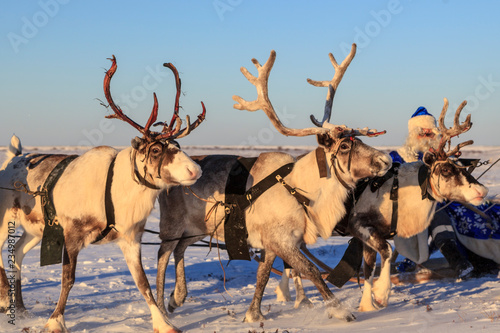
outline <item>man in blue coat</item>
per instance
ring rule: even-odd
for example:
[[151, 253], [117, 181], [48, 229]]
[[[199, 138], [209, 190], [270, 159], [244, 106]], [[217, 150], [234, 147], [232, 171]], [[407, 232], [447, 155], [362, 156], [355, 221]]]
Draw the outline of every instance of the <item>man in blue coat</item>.
[[[457, 242], [457, 238], [449, 217], [444, 211], [438, 211], [435, 215], [428, 229], [418, 235], [406, 239], [396, 236], [394, 240], [396, 248], [401, 255], [408, 257], [396, 268], [400, 271], [408, 271], [415, 267], [415, 263], [421, 263], [427, 260], [429, 256], [429, 251], [428, 238], [430, 234], [435, 247], [438, 248], [454, 271], [458, 279], [467, 279], [473, 274], [474, 266], [469, 262], [464, 254], [460, 249]], [[440, 141], [440, 132], [436, 125], [436, 119], [422, 106], [417, 109], [408, 122], [408, 135], [405, 144], [396, 151], [392, 151], [390, 154], [394, 162], [405, 163], [415, 162], [421, 160], [424, 153], [432, 147], [437, 148]]]

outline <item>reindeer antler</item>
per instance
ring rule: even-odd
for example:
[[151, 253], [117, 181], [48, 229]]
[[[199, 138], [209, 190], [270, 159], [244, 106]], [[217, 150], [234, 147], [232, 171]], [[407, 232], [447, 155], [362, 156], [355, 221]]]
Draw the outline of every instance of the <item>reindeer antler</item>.
[[[190, 125], [190, 120], [189, 116], [186, 116], [187, 127], [181, 131], [181, 121], [179, 115], [179, 103], [181, 83], [178, 72], [174, 65], [170, 63], [163, 64], [164, 66], [169, 68], [173, 71], [175, 78], [177, 90], [173, 116], [169, 125], [168, 126], [162, 122], [154, 124], [157, 118], [158, 112], [158, 101], [155, 93], [153, 93], [154, 101], [153, 109], [145, 127], [141, 126], [124, 114], [120, 107], [115, 104], [111, 96], [110, 89], [110, 85], [111, 79], [116, 71], [117, 65], [115, 56], [114, 55], [109, 59], [112, 61], [112, 65], [106, 73], [104, 80], [104, 92], [109, 105], [114, 112], [114, 114], [106, 116], [106, 118], [116, 118], [125, 121], [141, 132], [147, 141], [156, 141], [164, 139], [174, 139], [183, 137], [187, 135], [198, 126], [205, 119], [206, 111], [205, 104], [201, 102], [203, 111], [202, 112], [194, 123]], [[156, 126], [160, 124], [164, 125], [162, 132], [153, 132], [149, 130], [153, 124]], [[175, 123], [177, 125], [173, 128]]]
[[109, 70], [105, 73], [104, 84], [103, 82], [105, 96], [111, 108], [115, 114], [109, 115], [105, 118], [115, 118], [120, 119], [128, 123], [138, 130], [146, 137], [148, 137], [150, 133], [149, 129], [154, 122], [157, 118], [158, 110], [158, 103], [157, 98], [155, 93], [153, 93], [154, 100], [154, 104], [153, 109], [146, 125], [146, 127], [142, 127], [123, 113], [120, 107], [115, 104], [111, 96], [110, 89], [110, 83], [112, 78], [116, 71], [117, 67], [116, 59], [114, 55], [112, 55], [112, 58], [107, 58], [112, 61], [112, 65]]
[[459, 135], [466, 132], [470, 129], [472, 125], [471, 120], [471, 114], [467, 115], [466, 120], [460, 125], [459, 119], [461, 112], [468, 102], [463, 101], [457, 109], [455, 113], [454, 119], [454, 123], [452, 128], [447, 128], [444, 123], [444, 119], [449, 105], [447, 98], [444, 98], [444, 105], [442, 110], [438, 121], [439, 127], [442, 137], [439, 145], [437, 151], [443, 157], [447, 157], [452, 156], [458, 153], [460, 148], [464, 147], [464, 146], [473, 144], [473, 139], [459, 144], [452, 150], [447, 151], [449, 152], [444, 152], [444, 148], [446, 144], [451, 145], [451, 138]]
[[[176, 84], [176, 95], [174, 107], [174, 114], [169, 125], [164, 124], [164, 128], [162, 132], [157, 138], [158, 139], [169, 137], [173, 139], [181, 138], [186, 136], [193, 130], [198, 127], [201, 122], [205, 119], [206, 111], [205, 105], [201, 101], [202, 109], [202, 113], [198, 115], [197, 120], [192, 124], [190, 124], [190, 118], [187, 114], [186, 119], [187, 124], [185, 129], [181, 130], [181, 122], [179, 114], [179, 103], [181, 91], [181, 80], [179, 76], [178, 72], [175, 66], [171, 63], [164, 63], [163, 66], [171, 69], [174, 75]], [[175, 129], [172, 128], [177, 121], [177, 125]]]
[[308, 78], [307, 82], [314, 86], [319, 87], [329, 87], [327, 94], [323, 119], [320, 123], [312, 114], [310, 117], [311, 121], [320, 128], [325, 121], [329, 122], [331, 117], [331, 112], [333, 104], [334, 95], [347, 69], [354, 57], [356, 53], [356, 45], [357, 44], [353, 43], [349, 55], [344, 59], [339, 66], [335, 58], [332, 53], [329, 53], [329, 57], [332, 64], [335, 70], [332, 80], [328, 81], [318, 81], [312, 80]]
[[282, 134], [286, 136], [305, 136], [325, 133], [327, 129], [321, 128], [291, 129], [283, 125], [277, 116], [275, 111], [268, 96], [268, 81], [270, 72], [274, 64], [276, 57], [276, 52], [272, 50], [269, 58], [262, 67], [256, 58], [251, 59], [258, 71], [258, 76], [256, 77], [251, 74], [245, 67], [241, 67], [241, 71], [248, 81], [256, 87], [258, 96], [256, 100], [249, 102], [234, 94], [233, 99], [239, 104], [234, 104], [234, 108], [241, 110], [245, 110], [253, 112], [260, 109], [264, 111], [276, 129]]
[[[277, 116], [275, 111], [268, 96], [268, 81], [270, 72], [274, 64], [276, 57], [276, 52], [272, 50], [269, 58], [263, 66], [254, 58], [252, 60], [258, 71], [258, 77], [253, 76], [245, 67], [241, 67], [242, 74], [256, 87], [257, 93], [257, 99], [250, 102], [245, 100], [239, 96], [235, 95], [232, 97], [237, 103], [233, 107], [240, 110], [255, 111], [260, 109], [264, 111], [276, 129], [282, 134], [288, 136], [303, 136], [325, 134], [327, 133], [333, 137], [352, 136], [366, 135], [373, 136], [384, 134], [385, 131], [380, 132], [376, 130], [362, 129], [352, 129], [343, 125], [339, 126], [330, 124], [327, 120], [323, 125], [324, 126], [300, 129], [292, 129], [283, 125]], [[344, 59], [343, 66], [346, 61]], [[330, 89], [334, 89], [330, 85]]]

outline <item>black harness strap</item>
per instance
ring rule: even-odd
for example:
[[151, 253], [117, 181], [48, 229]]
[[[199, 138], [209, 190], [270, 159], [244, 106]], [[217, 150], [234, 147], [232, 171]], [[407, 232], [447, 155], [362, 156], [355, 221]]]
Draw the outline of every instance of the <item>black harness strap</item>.
[[393, 180], [393, 184], [391, 188], [390, 194], [390, 198], [392, 202], [392, 208], [391, 225], [389, 233], [383, 238], [389, 239], [394, 237], [397, 233], [398, 210], [398, 198], [399, 180], [398, 178], [399, 164], [395, 164], [392, 168], [394, 176]]
[[319, 147], [318, 147], [315, 152], [319, 173], [320, 178], [324, 178], [327, 177], [327, 166], [326, 155], [323, 148]]
[[293, 188], [284, 182], [283, 178], [287, 176], [293, 169], [294, 163], [287, 164], [279, 168], [270, 174], [246, 191], [245, 190], [247, 179], [249, 175], [249, 171], [257, 159], [239, 158], [232, 168], [226, 186], [226, 191], [225, 202], [230, 209], [226, 209], [226, 215], [224, 224], [225, 240], [230, 260], [251, 260], [248, 249], [247, 241], [248, 235], [246, 227], [245, 214], [244, 210], [252, 205], [258, 198], [263, 193], [277, 183], [281, 182], [290, 193], [303, 205], [308, 205], [309, 201], [306, 197], [300, 194]]
[[418, 180], [421, 188], [421, 192], [422, 200], [427, 199], [433, 201], [435, 200], [429, 192], [428, 190], [430, 186], [430, 174], [431, 170], [430, 169], [427, 165], [424, 164], [419, 168], [418, 173]]
[[109, 232], [115, 228], [115, 217], [114, 206], [111, 195], [111, 186], [114, 173], [114, 168], [116, 157], [116, 155], [112, 160], [108, 169], [105, 192], [105, 205], [106, 221], [107, 225], [96, 238], [91, 244], [94, 244], [100, 241], [106, 237], [109, 233]]
[[343, 236], [348, 236], [349, 234], [348, 228], [348, 224], [352, 210], [359, 198], [363, 192], [367, 188], [369, 181], [358, 182], [354, 191], [349, 191], [346, 201], [344, 202], [344, 206], [346, 210], [344, 217], [335, 225], [334, 231]]
[[43, 232], [40, 256], [40, 265], [43, 266], [62, 263], [62, 254], [64, 246], [64, 231], [57, 219], [57, 214], [52, 199], [52, 192], [58, 180], [66, 168], [79, 155], [72, 155], [67, 157], [58, 163], [51, 172], [45, 181], [43, 186], [42, 203], [42, 207], [45, 223], [45, 227]]
[[248, 249], [247, 241], [248, 235], [245, 220], [245, 214], [243, 206], [248, 206], [245, 196], [246, 185], [250, 170], [256, 159], [247, 159], [239, 157], [234, 164], [230, 171], [226, 184], [225, 193], [226, 213], [224, 224], [225, 243], [226, 243], [228, 255], [230, 260], [251, 260]]
[[[289, 163], [279, 168], [272, 173], [267, 176], [259, 182], [253, 186], [247, 191], [245, 192], [245, 196], [246, 202], [239, 208], [245, 209], [249, 206], [263, 193], [270, 188], [279, 181], [283, 183], [285, 182], [282, 179], [288, 175], [292, 170], [294, 166], [294, 163]], [[286, 184], [286, 186], [290, 187]], [[297, 194], [295, 190], [295, 194]]]
[[398, 195], [399, 183], [398, 174], [399, 168], [401, 164], [397, 162], [394, 162], [391, 168], [385, 175], [381, 177], [377, 177], [373, 178], [370, 182], [370, 187], [372, 192], [377, 191], [385, 182], [391, 178], [393, 178], [393, 182], [390, 193], [390, 198], [392, 202], [392, 208], [391, 225], [389, 233], [384, 236], [385, 239], [389, 239], [393, 237], [397, 234], [398, 206]]
[[140, 184], [147, 187], [151, 189], [158, 190], [162, 189], [161, 188], [149, 182], [136, 170], [134, 170], [135, 175]]
[[341, 260], [333, 270], [329, 274], [326, 279], [328, 281], [337, 287], [340, 288], [353, 276], [359, 272], [361, 266], [363, 255], [363, 242], [357, 238], [352, 238], [349, 240], [349, 244]]

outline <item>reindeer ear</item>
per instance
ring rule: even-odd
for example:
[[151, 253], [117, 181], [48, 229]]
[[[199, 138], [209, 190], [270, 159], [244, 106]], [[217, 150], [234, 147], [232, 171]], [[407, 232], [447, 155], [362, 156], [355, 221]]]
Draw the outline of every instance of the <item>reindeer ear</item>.
[[144, 139], [137, 137], [136, 137], [132, 139], [131, 144], [132, 148], [140, 152], [142, 150], [145, 148], [146, 143]]
[[333, 144], [334, 140], [332, 139], [330, 135], [326, 134], [318, 134], [317, 136], [317, 140], [319, 145], [325, 148], [330, 148]]
[[433, 153], [429, 151], [427, 151], [424, 155], [422, 159], [425, 164], [429, 166], [433, 164], [437, 159], [437, 156]]

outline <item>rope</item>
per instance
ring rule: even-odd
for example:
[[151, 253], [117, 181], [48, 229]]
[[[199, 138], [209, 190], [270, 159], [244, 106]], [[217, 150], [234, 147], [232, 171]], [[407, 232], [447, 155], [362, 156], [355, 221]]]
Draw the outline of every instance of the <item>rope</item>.
[[0, 187], [0, 189], [6, 190], [23, 192], [29, 195], [36, 197], [36, 196], [40, 196], [42, 201], [42, 206], [45, 205], [45, 202], [47, 194], [47, 190], [43, 188], [41, 191], [32, 191], [28, 190], [28, 185], [23, 183], [19, 181], [14, 182], [14, 188], [12, 188]]
[[226, 287], [226, 273], [224, 268], [222, 262], [220, 254], [221, 246], [220, 248], [218, 238], [217, 232], [218, 228], [225, 219], [221, 219], [217, 224], [217, 210], [219, 206], [223, 206], [226, 213], [230, 210], [231, 205], [227, 204], [222, 201], [211, 201], [207, 199], [202, 198], [195, 193], [189, 186], [184, 187], [188, 189], [198, 199], [207, 203], [212, 203], [213, 205], [208, 212], [205, 217], [204, 222], [208, 222], [213, 212], [214, 214], [214, 231], [210, 234], [209, 251], [207, 255], [211, 252], [212, 248], [212, 239], [215, 237], [217, 241], [216, 243], [217, 249], [218, 260], [222, 270], [223, 274], [223, 285], [224, 289], [229, 296], [233, 297], [229, 292]]
[[500, 158], [498, 158], [495, 162], [488, 167], [481, 175], [476, 178], [477, 179], [481, 178], [484, 174], [492, 168], [496, 163], [500, 161]]

